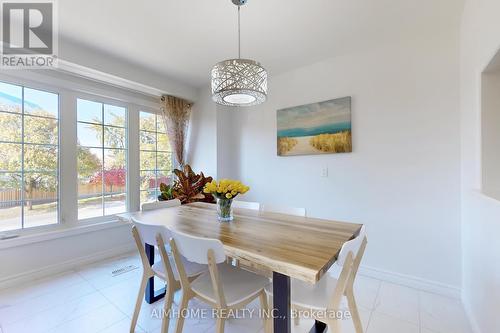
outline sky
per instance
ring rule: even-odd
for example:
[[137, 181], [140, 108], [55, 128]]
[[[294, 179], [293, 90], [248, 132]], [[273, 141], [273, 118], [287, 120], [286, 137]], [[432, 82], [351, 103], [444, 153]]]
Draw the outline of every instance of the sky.
[[278, 131], [282, 130], [298, 128], [313, 128], [330, 124], [350, 122], [351, 120], [350, 105], [350, 96], [342, 98], [316, 103], [278, 110], [277, 115], [277, 121]]

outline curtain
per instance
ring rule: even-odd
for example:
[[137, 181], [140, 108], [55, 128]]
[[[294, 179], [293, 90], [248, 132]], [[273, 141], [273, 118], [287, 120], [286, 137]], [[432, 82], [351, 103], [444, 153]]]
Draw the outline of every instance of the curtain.
[[161, 100], [163, 105], [162, 110], [162, 117], [165, 124], [170, 143], [175, 158], [180, 167], [183, 167], [186, 163], [185, 159], [186, 155], [186, 144], [192, 103], [180, 98], [172, 96], [162, 96]]

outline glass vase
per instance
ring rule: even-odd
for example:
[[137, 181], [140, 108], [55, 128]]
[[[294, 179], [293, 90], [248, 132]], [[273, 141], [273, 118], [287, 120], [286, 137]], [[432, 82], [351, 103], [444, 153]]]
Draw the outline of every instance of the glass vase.
[[217, 198], [217, 210], [218, 218], [220, 222], [228, 222], [232, 220], [233, 220], [233, 214], [232, 203], [233, 199], [221, 198]]

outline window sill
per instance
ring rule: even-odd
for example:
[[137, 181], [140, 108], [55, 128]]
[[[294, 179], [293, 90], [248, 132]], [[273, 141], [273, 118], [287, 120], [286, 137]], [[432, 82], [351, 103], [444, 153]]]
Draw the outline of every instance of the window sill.
[[69, 227], [58, 226], [51, 230], [32, 234], [21, 235], [15, 238], [0, 240], [0, 250], [46, 241], [83, 234], [91, 232], [124, 226], [130, 224], [129, 222], [125, 222], [117, 218], [109, 221], [84, 225], [77, 225]]

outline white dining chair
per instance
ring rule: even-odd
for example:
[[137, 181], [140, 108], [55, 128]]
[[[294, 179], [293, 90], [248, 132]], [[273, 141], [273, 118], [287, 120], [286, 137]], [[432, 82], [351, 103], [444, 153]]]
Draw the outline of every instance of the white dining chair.
[[178, 199], [171, 199], [173, 200], [159, 201], [146, 203], [142, 204], [141, 209], [143, 211], [147, 211], [156, 209], [167, 208], [173, 207], [181, 205], [181, 201]]
[[[143, 273], [133, 315], [130, 326], [130, 333], [135, 332], [137, 322], [145, 292], [146, 286], [149, 279], [156, 276], [165, 282], [166, 286], [166, 291], [164, 307], [164, 315], [162, 319], [162, 333], [166, 333], [168, 330], [169, 319], [168, 312], [172, 305], [174, 292], [180, 288], [179, 278], [179, 274], [176, 269], [172, 256], [168, 255], [163, 239], [170, 239], [170, 232], [166, 227], [159, 225], [152, 225], [144, 224], [132, 218], [133, 227], [132, 232], [138, 251], [140, 255], [143, 268]], [[208, 269], [207, 266], [189, 262], [182, 257], [184, 268], [184, 273], [187, 279], [192, 280]], [[150, 266], [145, 250], [145, 244], [157, 245], [160, 253], [161, 260]]]
[[[265, 278], [225, 263], [226, 259], [223, 244], [218, 240], [192, 236], [172, 230], [172, 238], [170, 243], [176, 266], [179, 273], [182, 290], [182, 296], [179, 308], [180, 314], [186, 311], [190, 299], [197, 298], [217, 310], [216, 333], [223, 333], [226, 319], [222, 314], [232, 310], [241, 309], [258, 297], [263, 310], [268, 311], [267, 297], [264, 288], [270, 282]], [[200, 264], [208, 264], [209, 272], [205, 272], [193, 281], [188, 280], [181, 255], [190, 261]], [[182, 333], [184, 318], [180, 316], [176, 324], [176, 333]], [[269, 319], [264, 316], [265, 331], [269, 333]]]
[[[322, 277], [318, 283], [314, 284], [309, 284], [300, 280], [292, 279], [291, 284], [291, 297], [292, 309], [298, 311], [308, 311], [313, 316], [319, 314], [315, 319], [328, 325], [328, 330], [336, 333], [340, 333], [340, 322], [339, 318], [330, 319], [320, 315], [323, 313], [332, 313], [343, 310], [343, 306], [346, 302], [354, 324], [356, 333], [363, 333], [363, 329], [361, 320], [354, 294], [354, 282], [367, 244], [367, 240], [364, 225], [358, 236], [354, 239], [344, 243], [338, 256], [336, 264], [338, 268], [335, 273], [329, 272]], [[266, 291], [272, 300], [272, 288], [267, 287]], [[295, 317], [295, 324], [297, 325], [299, 321], [299, 317]]]
[[300, 208], [284, 206], [264, 204], [260, 206], [260, 211], [263, 212], [276, 213], [290, 215], [305, 217], [306, 215], [306, 209], [304, 208]]
[[233, 200], [233, 202], [232, 204], [234, 208], [238, 208], [254, 210], [259, 210], [260, 208], [260, 203], [256, 202], [242, 201], [237, 200]]

